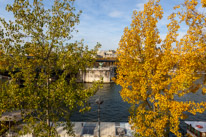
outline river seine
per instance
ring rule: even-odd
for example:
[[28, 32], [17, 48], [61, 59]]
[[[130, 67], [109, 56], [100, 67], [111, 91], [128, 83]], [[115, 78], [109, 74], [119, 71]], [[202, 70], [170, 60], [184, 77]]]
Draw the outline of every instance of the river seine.
[[[99, 97], [101, 97], [104, 101], [104, 102], [101, 106], [101, 113], [100, 117], [101, 121], [106, 122], [128, 122], [129, 112], [130, 105], [122, 100], [121, 96], [120, 95], [121, 86], [117, 85], [113, 83], [114, 84], [104, 84], [102, 89], [99, 90], [94, 96], [90, 98], [91, 109], [90, 111], [83, 114], [76, 112], [72, 115], [71, 120], [74, 121], [94, 121], [94, 122], [98, 121], [98, 111], [97, 113], [98, 106], [95, 102], [95, 100]], [[188, 118], [183, 120], [180, 120], [180, 130], [184, 135], [186, 132], [186, 125], [183, 121], [206, 121], [206, 110], [203, 114], [198, 113], [195, 115], [192, 114], [187, 112], [184, 114], [188, 114]], [[190, 93], [182, 97], [181, 98], [176, 96], [175, 99], [181, 101], [192, 101], [199, 102], [206, 101], [206, 95], [202, 95], [202, 90], [200, 89], [195, 93]], [[198, 83], [202, 83], [203, 79], [199, 79], [201, 80], [195, 81]]]
[[[101, 106], [100, 117], [101, 121], [108, 122], [128, 122], [129, 112], [130, 105], [126, 102], [123, 101], [120, 95], [121, 86], [120, 86], [113, 83], [111, 84], [104, 84], [102, 89], [99, 90], [95, 95], [90, 98], [89, 102], [91, 106], [91, 110], [89, 112], [85, 112], [84, 114], [77, 112], [74, 113], [71, 117], [71, 121], [89, 121], [93, 122], [98, 121], [98, 111], [97, 113], [98, 106], [95, 102], [95, 100], [99, 97], [101, 97], [104, 101], [102, 105]], [[206, 101], [206, 95], [202, 95], [202, 90], [200, 89], [194, 94], [195, 93], [190, 93], [181, 98], [177, 97], [175, 97], [176, 100], [183, 101], [192, 101], [199, 102]], [[184, 120], [201, 121], [206, 121], [206, 111], [202, 114], [196, 113], [198, 114], [194, 115], [190, 113], [185, 113], [188, 114], [188, 118]], [[181, 125], [184, 129], [186, 127], [182, 119], [181, 122], [180, 127]], [[89, 84], [85, 84], [85, 86], [89, 86]], [[0, 80], [0, 86], [2, 81], [3, 80]], [[198, 83], [203, 80], [199, 80]]]
[[[103, 103], [100, 107], [101, 108], [100, 113], [101, 121], [110, 122], [124, 122], [128, 121], [129, 111], [130, 106], [127, 102], [123, 102], [119, 92], [121, 89], [121, 87], [120, 86], [113, 83], [114, 84], [104, 84], [102, 89], [101, 89], [92, 97], [91, 97], [89, 102], [91, 106], [91, 110], [88, 112], [86, 112], [83, 114], [76, 112], [72, 115], [71, 120], [74, 121], [97, 121], [98, 117], [97, 118], [98, 111], [97, 113], [98, 107], [98, 106], [95, 102], [96, 99], [100, 97], [102, 98], [104, 102]], [[87, 87], [87, 84], [86, 85]]]
[[[101, 89], [90, 99], [91, 109], [89, 112], [86, 112], [83, 114], [76, 112], [73, 114], [71, 120], [74, 121], [96, 121], [98, 120], [97, 113], [98, 106], [95, 102], [95, 100], [99, 97], [101, 97], [104, 101], [102, 105], [101, 106], [101, 121], [110, 122], [116, 122], [114, 121], [123, 122], [128, 122], [129, 112], [130, 105], [126, 102], [123, 101], [121, 97], [119, 91], [120, 93], [121, 88], [120, 86], [113, 83], [114, 84], [104, 84], [102, 89]], [[175, 97], [176, 100], [183, 101], [192, 101], [199, 102], [206, 101], [206, 95], [202, 95], [202, 90], [198, 90], [194, 95], [194, 93], [190, 93], [181, 98], [177, 97]], [[190, 113], [185, 113], [188, 114], [188, 118], [184, 120], [201, 121], [206, 121], [206, 111], [202, 114], [198, 113], [195, 115], [194, 115]]]

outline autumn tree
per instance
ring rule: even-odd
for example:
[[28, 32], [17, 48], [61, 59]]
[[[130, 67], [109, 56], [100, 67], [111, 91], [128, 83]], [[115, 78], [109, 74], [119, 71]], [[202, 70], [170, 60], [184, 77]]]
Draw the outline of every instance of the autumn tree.
[[81, 42], [75, 42], [67, 44], [72, 37], [71, 33], [75, 30], [74, 26], [79, 23], [79, 16], [81, 12], [77, 12], [73, 6], [74, 0], [54, 0], [51, 8], [45, 8], [42, 0], [33, 0], [31, 4], [31, 0], [15, 0], [13, 4], [6, 7], [7, 11], [13, 13], [14, 17], [14, 22], [0, 18], [1, 24], [0, 46], [1, 56], [0, 61], [8, 60], [8, 65], [1, 65], [0, 69], [8, 72], [11, 77], [10, 81], [6, 82], [2, 88], [0, 88], [0, 117], [4, 112], [21, 111], [22, 120], [25, 126], [18, 132], [21, 134], [32, 133], [36, 136], [55, 136], [58, 134], [55, 127], [63, 126], [68, 133], [72, 133], [72, 125], [70, 121], [70, 116], [74, 110], [84, 111], [90, 109], [87, 102], [90, 96], [94, 95], [98, 88], [97, 84], [95, 84], [90, 88], [84, 89], [82, 84], [76, 82], [76, 76], [80, 69], [83, 70], [87, 67], [91, 67], [94, 62], [94, 56], [96, 53], [98, 46], [91, 50]]
[[[185, 118], [185, 112], [189, 112], [193, 114], [204, 112], [206, 104], [205, 102], [198, 103], [193, 101], [187, 101], [183, 102], [174, 99], [178, 96], [181, 97], [191, 92], [195, 93], [201, 86], [201, 84], [195, 84], [195, 81], [201, 77], [200, 71], [205, 71], [205, 36], [203, 30], [205, 26], [205, 15], [195, 10], [198, 3], [196, 0], [187, 0], [181, 5], [176, 6], [174, 12], [168, 18], [171, 22], [167, 25], [168, 31], [166, 37], [163, 41], [161, 38], [157, 26], [158, 21], [162, 19], [163, 15], [163, 10], [158, 0], [149, 0], [144, 6], [144, 11], [134, 11], [132, 19], [133, 19], [130, 27], [125, 28], [124, 33], [119, 43], [119, 47], [117, 51], [118, 65], [116, 83], [121, 85], [122, 89], [120, 93], [124, 101], [128, 102], [133, 105], [130, 110], [130, 114], [129, 121], [137, 135], [146, 136], [168, 136], [169, 132], [171, 132], [178, 136], [182, 134], [178, 132], [179, 128], [180, 120]], [[184, 37], [179, 40], [178, 38], [178, 31], [182, 22], [188, 26], [188, 30]]]

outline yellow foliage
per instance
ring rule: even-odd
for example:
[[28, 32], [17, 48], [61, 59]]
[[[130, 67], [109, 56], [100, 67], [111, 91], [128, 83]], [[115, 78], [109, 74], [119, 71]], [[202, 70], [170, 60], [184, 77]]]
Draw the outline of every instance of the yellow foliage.
[[0, 49], [0, 69], [5, 70], [5, 69], [7, 66], [9, 62], [8, 63], [8, 58], [7, 60], [3, 58], [4, 54]]
[[[163, 14], [162, 8], [158, 1], [150, 0], [144, 7], [143, 11], [133, 13], [133, 19], [130, 28], [125, 28], [123, 36], [119, 43], [119, 47], [117, 53], [119, 62], [117, 63], [118, 67], [117, 74], [116, 83], [122, 85], [121, 95], [124, 101], [126, 101], [136, 106], [136, 107], [131, 108], [131, 115], [129, 121], [133, 126], [132, 127], [136, 132], [143, 136], [166, 136], [169, 132], [173, 132], [177, 137], [182, 135], [178, 132], [179, 128], [179, 119], [183, 119], [187, 116], [182, 112], [189, 112], [193, 114], [204, 112], [206, 104], [205, 102], [200, 103], [196, 103], [192, 101], [186, 102], [180, 102], [175, 100], [175, 96], [181, 97], [188, 93], [195, 92], [202, 86], [200, 85], [195, 85], [195, 81], [201, 77], [198, 73], [205, 70], [205, 38], [202, 31], [206, 20], [203, 14], [194, 12], [198, 3], [196, 0], [185, 0], [184, 4], [175, 7], [176, 10], [182, 10], [185, 12], [178, 11], [171, 14], [168, 18], [171, 22], [167, 25], [168, 29], [168, 32], [164, 40], [161, 39], [157, 26], [158, 21], [162, 18]], [[181, 22], [185, 22], [189, 27], [186, 35], [178, 41], [177, 37]], [[160, 48], [156, 47], [161, 43]], [[205, 93], [205, 89], [203, 89], [203, 93]]]
[[206, 7], [206, 0], [201, 0], [202, 6], [202, 7]]

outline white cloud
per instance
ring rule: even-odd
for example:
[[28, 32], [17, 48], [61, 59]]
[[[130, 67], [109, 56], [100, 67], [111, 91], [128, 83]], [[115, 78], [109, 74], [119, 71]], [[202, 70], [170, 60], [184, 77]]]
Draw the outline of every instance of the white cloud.
[[160, 34], [160, 37], [162, 41], [165, 40], [165, 39], [167, 35], [167, 33], [164, 33]]
[[109, 15], [110, 17], [119, 18], [123, 16], [123, 13], [119, 11], [112, 11], [114, 12], [110, 12]]
[[[179, 31], [178, 34], [179, 34], [177, 38], [178, 42], [182, 37], [183, 39], [183, 36], [187, 33], [184, 31]], [[160, 33], [160, 37], [162, 40], [166, 40], [165, 39], [167, 35], [167, 33], [162, 33], [161, 35]]]
[[139, 3], [137, 4], [136, 5], [138, 11], [144, 10], [144, 4], [146, 3]]
[[86, 13], [82, 13], [80, 17], [80, 23], [82, 19], [88, 21], [93, 20], [93, 16], [90, 15]]
[[149, 1], [147, 0], [142, 1], [144, 2], [138, 3], [137, 2], [136, 7], [137, 9], [135, 10], [140, 11], [144, 10], [144, 4], [145, 4]]
[[90, 23], [85, 22], [81, 22], [77, 27], [77, 29], [80, 31], [76, 34], [74, 34], [74, 40], [81, 40], [82, 38], [84, 39], [84, 43], [90, 47], [88, 48], [92, 48], [97, 44], [95, 43], [100, 42], [101, 45], [102, 43], [102, 49], [106, 50], [111, 49], [116, 49], [118, 46], [119, 41], [123, 33], [124, 27], [125, 26], [124, 24], [118, 25], [118, 23], [110, 21], [111, 20], [102, 20], [94, 21], [96, 20], [91, 20]]
[[179, 40], [185, 36], [187, 32], [185, 31], [181, 31], [177, 34], [179, 34], [177, 38], [177, 40], [181, 41]]
[[206, 12], [206, 8], [202, 8], [201, 4], [197, 9], [198, 12], [203, 13], [205, 14]]

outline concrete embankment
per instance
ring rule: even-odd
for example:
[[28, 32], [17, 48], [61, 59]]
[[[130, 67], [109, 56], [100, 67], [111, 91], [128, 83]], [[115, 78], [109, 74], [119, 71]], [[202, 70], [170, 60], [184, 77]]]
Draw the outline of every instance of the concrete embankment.
[[[123, 135], [129, 137], [133, 137], [131, 127], [128, 122], [101, 122], [100, 125], [100, 136], [103, 137], [116, 137], [120, 135]], [[83, 137], [98, 137], [98, 122], [73, 122], [74, 124], [74, 128], [73, 128], [75, 132], [76, 136]], [[60, 135], [63, 136], [65, 135]]]
[[0, 79], [11, 79], [11, 77], [2, 75], [0, 75]]
[[115, 77], [115, 67], [101, 67], [97, 68], [88, 68], [84, 71], [80, 70], [80, 71], [77, 77], [78, 77], [77, 82], [84, 82], [89, 83], [100, 80], [102, 79], [103, 81], [103, 83], [113, 83], [112, 78]]
[[[132, 134], [131, 126], [126, 122], [101, 122], [100, 125], [100, 136], [103, 137], [118, 137], [120, 136], [133, 137], [133, 132]], [[74, 125], [73, 129], [76, 137], [98, 137], [98, 122], [72, 122]], [[68, 135], [66, 131], [66, 130], [63, 129], [63, 126], [59, 126], [58, 128], [57, 126], [57, 131], [60, 137], [73, 137], [69, 135]], [[25, 135], [20, 137], [33, 137], [33, 135], [32, 134], [29, 134]], [[11, 130], [10, 135], [15, 135], [15, 134], [14, 132], [13, 134]]]

